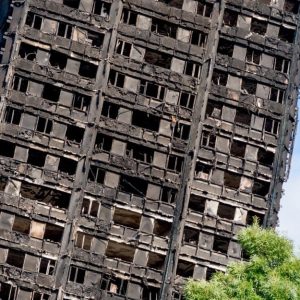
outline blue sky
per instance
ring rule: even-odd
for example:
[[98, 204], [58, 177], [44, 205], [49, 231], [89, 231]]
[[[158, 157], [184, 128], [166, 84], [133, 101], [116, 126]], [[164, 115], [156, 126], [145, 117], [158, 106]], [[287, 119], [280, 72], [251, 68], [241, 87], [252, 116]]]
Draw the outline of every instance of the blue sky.
[[288, 182], [284, 186], [285, 193], [281, 201], [281, 209], [279, 215], [279, 226], [278, 231], [284, 234], [294, 242], [296, 253], [300, 254], [300, 123], [299, 123], [292, 162], [291, 173]]

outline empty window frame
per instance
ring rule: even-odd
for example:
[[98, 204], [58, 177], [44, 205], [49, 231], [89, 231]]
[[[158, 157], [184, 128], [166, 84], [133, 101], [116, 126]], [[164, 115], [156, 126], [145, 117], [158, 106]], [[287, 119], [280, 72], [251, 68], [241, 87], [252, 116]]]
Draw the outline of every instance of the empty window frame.
[[145, 197], [147, 190], [148, 186], [148, 182], [140, 178], [132, 177], [125, 175], [122, 174], [120, 177], [119, 188], [120, 191], [122, 192], [131, 194], [142, 197]]
[[13, 231], [28, 235], [30, 231], [31, 220], [27, 218], [16, 215], [15, 214], [12, 230]]
[[229, 246], [230, 239], [229, 238], [217, 235], [214, 236], [213, 249], [215, 251], [220, 252], [224, 254], [227, 254]]
[[98, 132], [97, 134], [94, 148], [96, 152], [99, 151], [105, 151], [110, 152], [110, 151], [112, 147], [113, 138], [112, 137]]
[[156, 18], [152, 18], [151, 32], [154, 32], [161, 35], [166, 36], [173, 38], [176, 38], [177, 31], [177, 27], [176, 25], [161, 19]]
[[52, 50], [50, 53], [49, 62], [51, 66], [57, 68], [61, 70], [63, 70], [66, 68], [67, 64], [68, 56], [65, 54], [64, 53]]
[[174, 203], [176, 198], [177, 192], [177, 190], [169, 187], [162, 187], [160, 196], [160, 200], [163, 202], [168, 203]]
[[206, 118], [212, 117], [213, 118], [221, 118], [222, 108], [223, 110], [223, 105], [220, 103], [214, 101], [208, 100], [207, 106], [206, 109]]
[[86, 112], [88, 111], [90, 106], [91, 100], [91, 96], [86, 95], [75, 92], [73, 94], [72, 103], [72, 107], [75, 109]]
[[44, 293], [34, 292], [33, 291], [33, 296], [32, 300], [48, 300], [50, 299], [50, 295]]
[[284, 97], [285, 97], [285, 93], [284, 90], [279, 89], [272, 87], [270, 87], [270, 89], [269, 100], [279, 103], [283, 103]]
[[70, 267], [69, 276], [69, 281], [77, 283], [82, 284], [84, 283], [85, 275], [86, 271], [84, 269], [73, 266]]
[[19, 56], [27, 60], [34, 61], [36, 58], [37, 51], [37, 47], [31, 45], [23, 42], [21, 42], [19, 50]]
[[135, 27], [137, 20], [137, 15], [138, 15], [137, 13], [130, 10], [126, 8], [124, 8], [122, 14], [122, 23], [123, 23], [130, 25], [134, 25]]
[[147, 267], [152, 268], [158, 270], [162, 270], [164, 265], [165, 257], [166, 256], [153, 252], [149, 252], [148, 256]]
[[46, 224], [44, 234], [44, 238], [42, 239], [52, 241], [50, 242], [60, 243], [62, 238], [63, 232], [64, 231], [63, 227], [58, 226], [53, 224], [47, 223]]
[[83, 140], [84, 132], [85, 132], [84, 128], [81, 128], [77, 126], [69, 125], [67, 127], [66, 134], [65, 136], [67, 140], [74, 143], [81, 144], [82, 140]]
[[116, 277], [110, 275], [104, 274], [101, 279], [100, 286], [100, 290], [104, 290], [108, 292], [109, 293], [126, 296], [128, 283], [128, 280], [123, 279]]
[[135, 249], [134, 247], [127, 244], [120, 243], [113, 241], [109, 240], [108, 243], [105, 254], [108, 258], [122, 259], [121, 260], [129, 262], [133, 262], [134, 255], [135, 253]]
[[187, 140], [189, 139], [190, 131], [190, 125], [189, 125], [182, 123], [176, 123], [175, 127], [174, 128], [173, 136], [176, 138], [182, 139], [183, 140]]
[[184, 229], [183, 237], [183, 241], [188, 244], [195, 246], [197, 246], [199, 239], [199, 230], [198, 230], [194, 228], [185, 226]]
[[270, 182], [262, 181], [263, 180], [254, 179], [252, 190], [252, 193], [259, 196], [265, 197], [269, 192], [270, 186]]
[[47, 153], [47, 152], [40, 151], [35, 149], [31, 149], [31, 147], [28, 152], [28, 154], [27, 163], [37, 167], [44, 167], [46, 159]]
[[287, 28], [283, 26], [281, 26], [279, 30], [278, 38], [283, 41], [288, 43], [292, 43], [294, 42], [296, 30], [294, 29]]
[[91, 165], [89, 170], [88, 179], [91, 182], [102, 184], [104, 183], [105, 175], [105, 170], [101, 168], [94, 165]]
[[[183, 0], [158, 0], [159, 2], [164, 3], [169, 6], [174, 7], [180, 9], [181, 9], [183, 4]], [[152, 300], [152, 298], [150, 299]]]
[[193, 94], [192, 94], [185, 92], [181, 92], [179, 98], [179, 105], [182, 107], [184, 107], [189, 109], [193, 109], [195, 101], [195, 97], [197, 97]]
[[19, 91], [25, 93], [27, 92], [28, 84], [28, 79], [23, 77], [17, 76], [15, 75], [13, 79], [13, 89], [17, 91]]
[[63, 0], [63, 4], [72, 8], [77, 9], [79, 8], [80, 0]]
[[2, 156], [9, 157], [13, 158], [14, 156], [15, 149], [16, 145], [15, 144], [8, 141], [2, 140], [0, 140], [0, 155]]
[[257, 160], [260, 164], [271, 167], [273, 165], [275, 154], [273, 152], [265, 150], [266, 149], [260, 148], [258, 150], [257, 156]]
[[42, 257], [40, 261], [39, 272], [40, 273], [41, 273], [52, 276], [53, 274], [54, 276], [54, 268], [55, 270], [56, 261], [54, 260]]
[[246, 150], [246, 143], [237, 140], [233, 140], [231, 144], [230, 154], [236, 157], [243, 158], [244, 158]]
[[44, 86], [42, 94], [42, 98], [55, 102], [58, 102], [60, 95], [61, 90], [60, 87], [50, 84], [46, 83]]
[[176, 274], [183, 277], [193, 277], [194, 269], [195, 265], [193, 263], [179, 259], [178, 263], [177, 268]]
[[30, 11], [28, 11], [26, 19], [25, 24], [35, 29], [40, 30], [42, 25], [43, 18], [41, 16], [37, 15]]
[[124, 87], [125, 79], [125, 75], [112, 69], [111, 68], [109, 75], [109, 83], [114, 86], [122, 88]]
[[63, 157], [60, 157], [60, 159], [58, 167], [58, 171], [66, 174], [71, 176], [74, 175], [75, 175], [77, 167], [77, 161], [75, 161], [71, 159]]
[[195, 171], [195, 178], [198, 179], [209, 180], [212, 170], [212, 166], [210, 165], [205, 164], [198, 161], [196, 164]]
[[147, 163], [152, 163], [154, 154], [154, 150], [152, 149], [141, 145], [128, 142], [127, 143], [126, 152], [126, 156], [130, 158], [134, 159]]
[[154, 98], [159, 100], [163, 100], [166, 92], [166, 88], [162, 86], [152, 82], [147, 81], [142, 79], [141, 81], [140, 79], [140, 84], [139, 93], [148, 97]]
[[94, 200], [86, 199], [86, 197], [83, 201], [82, 205], [81, 212], [82, 215], [86, 215], [94, 217], [98, 217], [100, 205], [98, 201]]
[[275, 57], [274, 69], [277, 71], [287, 74], [288, 74], [290, 66], [290, 60], [282, 57], [276, 56], [278, 57]]
[[16, 300], [17, 294], [17, 287], [15, 287], [9, 284], [1, 282], [0, 285], [0, 291], [1, 299], [6, 300]]
[[172, 60], [172, 56], [168, 54], [164, 53], [149, 49], [146, 49], [144, 57], [144, 61], [149, 64], [160, 67], [168, 69], [170, 69]]
[[[159, 300], [160, 290], [159, 288], [151, 286], [147, 285], [149, 286], [144, 286], [143, 289], [142, 296], [142, 300]], [[160, 2], [163, 2], [168, 0], [160, 0]], [[174, 0], [172, 1], [176, 2]]]
[[57, 35], [64, 38], [70, 39], [72, 35], [72, 31], [73, 29], [71, 24], [68, 24], [63, 22], [59, 22], [58, 25]]
[[261, 227], [263, 225], [264, 219], [264, 215], [263, 213], [259, 213], [254, 211], [248, 211], [247, 213], [246, 224], [248, 225], [252, 225], [254, 223], [254, 219], [258, 219], [258, 223]]
[[219, 203], [218, 207], [217, 214], [220, 218], [224, 218], [229, 220], [233, 220], [235, 216], [235, 207], [227, 204], [221, 203]]
[[245, 94], [255, 95], [256, 93], [257, 86], [257, 82], [251, 79], [246, 78], [242, 78], [241, 88], [241, 92]]
[[77, 232], [75, 242], [75, 247], [82, 248], [80, 249], [88, 250], [88, 252], [91, 248], [92, 243], [93, 239], [93, 236], [86, 234], [82, 232]]
[[130, 57], [131, 50], [132, 46], [133, 45], [129, 43], [121, 40], [118, 40], [117, 42], [116, 49], [116, 53], [122, 55], [126, 57]]
[[6, 259], [6, 263], [12, 266], [19, 268], [23, 268], [23, 266], [25, 258], [25, 253], [18, 250], [13, 249], [9, 248], [11, 249], [8, 249], [7, 257]]
[[140, 226], [141, 216], [139, 213], [129, 210], [117, 207], [115, 207], [114, 213], [113, 220], [115, 224], [121, 225], [135, 229], [139, 229]]
[[220, 37], [217, 52], [217, 53], [231, 57], [232, 57], [234, 49], [234, 42], [232, 41], [221, 38]]
[[144, 112], [135, 110], [132, 114], [132, 125], [146, 129], [152, 131], [158, 132], [160, 123], [160, 118], [151, 114]]
[[37, 119], [36, 127], [36, 131], [47, 134], [50, 134], [52, 130], [53, 126], [53, 121], [47, 118], [45, 118], [38, 116]]
[[68, 208], [70, 200], [70, 194], [63, 192], [58, 190], [50, 189], [46, 187], [38, 185], [34, 185], [23, 181], [21, 187], [20, 191], [20, 195], [25, 198], [44, 203], [45, 204], [54, 206], [60, 208], [64, 208], [64, 209]]
[[252, 117], [251, 111], [246, 110], [246, 109], [239, 108], [235, 110], [237, 111], [236, 112], [234, 122], [237, 123], [248, 126], [250, 126], [251, 122], [251, 115]]
[[117, 119], [119, 112], [120, 106], [116, 104], [105, 100], [103, 103], [101, 114], [102, 115], [109, 118], [113, 119]]
[[225, 187], [233, 189], [239, 189], [241, 180], [241, 176], [237, 174], [231, 172], [225, 171], [224, 174], [224, 183]]
[[267, 31], [268, 22], [266, 21], [261, 20], [254, 18], [252, 18], [250, 30], [251, 32], [256, 33], [260, 35], [265, 35]]
[[111, 7], [111, 4], [101, 0], [94, 0], [93, 12], [96, 16], [97, 15], [107, 18], [109, 16]]
[[10, 106], [7, 106], [5, 110], [4, 119], [5, 123], [13, 124], [15, 125], [19, 125], [21, 120], [22, 112], [21, 110]]
[[211, 280], [213, 276], [217, 271], [216, 269], [211, 268], [207, 267], [206, 271], [206, 275], [205, 278], [207, 281]]
[[262, 52], [258, 50], [250, 48], [247, 48], [246, 57], [246, 62], [254, 64], [259, 65], [261, 60]]
[[211, 3], [209, 3], [204, 0], [198, 0], [197, 10], [197, 14], [198, 14], [205, 17], [211, 18], [213, 10], [213, 4]]
[[299, 3], [297, 1], [293, 0], [285, 0], [283, 10], [285, 10], [287, 12], [294, 13], [292, 14], [297, 14], [299, 9]]
[[266, 132], [276, 135], [279, 133], [280, 122], [277, 120], [275, 120], [271, 118], [266, 117], [268, 118], [265, 118], [265, 122], [264, 127], [265, 132]]
[[103, 46], [105, 34], [103, 33], [95, 32], [91, 31], [87, 31], [87, 39], [86, 41], [90, 43], [92, 46], [100, 48]]
[[206, 198], [198, 195], [192, 194], [190, 195], [189, 204], [188, 208], [198, 213], [204, 213], [206, 204]]
[[78, 74], [81, 76], [91, 79], [95, 79], [97, 74], [98, 66], [94, 64], [85, 61], [81, 61], [80, 64], [79, 70]]
[[216, 136], [213, 131], [203, 130], [201, 140], [201, 146], [209, 148], [215, 148], [216, 142]]
[[238, 14], [237, 12], [229, 9], [225, 9], [224, 14], [223, 20], [223, 24], [226, 26], [233, 27], [237, 26]]
[[197, 78], [199, 78], [201, 71], [201, 66], [197, 63], [191, 61], [187, 61], [186, 60], [184, 69], [183, 74]]
[[174, 155], [170, 154], [168, 158], [167, 169], [173, 171], [177, 172], [175, 173], [180, 173], [182, 169], [183, 165], [184, 159], [185, 158]]
[[154, 222], [153, 234], [157, 235], [158, 236], [165, 237], [169, 237], [170, 233], [171, 233], [172, 223], [165, 221], [166, 220], [155, 219]]
[[228, 74], [229, 73], [218, 70], [215, 69], [213, 72], [212, 78], [212, 82], [216, 85], [226, 86], [227, 84], [228, 78]]

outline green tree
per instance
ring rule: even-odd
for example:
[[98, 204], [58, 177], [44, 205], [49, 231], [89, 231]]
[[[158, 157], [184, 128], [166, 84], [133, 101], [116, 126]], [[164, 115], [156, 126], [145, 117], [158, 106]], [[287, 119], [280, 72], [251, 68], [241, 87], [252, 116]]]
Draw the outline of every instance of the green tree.
[[215, 273], [209, 282], [189, 280], [185, 287], [185, 298], [188, 300], [300, 300], [300, 260], [293, 253], [293, 244], [286, 238], [277, 234], [274, 229], [261, 229], [255, 220], [253, 225], [241, 231], [238, 237], [240, 244], [244, 250], [250, 257], [249, 261], [230, 264], [226, 273], [219, 272]]

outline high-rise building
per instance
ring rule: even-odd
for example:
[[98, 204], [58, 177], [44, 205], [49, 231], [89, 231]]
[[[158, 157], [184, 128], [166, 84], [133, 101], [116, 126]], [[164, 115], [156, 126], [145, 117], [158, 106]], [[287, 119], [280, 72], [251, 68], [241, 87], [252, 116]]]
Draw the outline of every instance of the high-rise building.
[[264, 226], [276, 226], [283, 181], [288, 174], [295, 130], [297, 89], [299, 85], [299, 27], [298, 0], [2, 0], [0, 16], [2, 35], [0, 58], [1, 113], [0, 136], [0, 296], [1, 300], [134, 299], [153, 300], [182, 299], [182, 287], [186, 278], [207, 279], [217, 270], [224, 271], [229, 262], [241, 260], [242, 254], [236, 236], [237, 232], [252, 222], [255, 215]]

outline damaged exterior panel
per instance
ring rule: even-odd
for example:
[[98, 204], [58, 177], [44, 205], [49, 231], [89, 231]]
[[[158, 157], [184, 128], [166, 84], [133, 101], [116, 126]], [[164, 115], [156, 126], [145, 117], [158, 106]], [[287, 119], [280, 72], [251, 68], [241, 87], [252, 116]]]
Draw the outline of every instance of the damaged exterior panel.
[[289, 0], [206, 0], [28, 0], [9, 2], [7, 21], [3, 24], [0, 57], [1, 100], [0, 105], [0, 275], [1, 297], [6, 300], [129, 299], [183, 299], [182, 288], [187, 278], [209, 279], [216, 270], [224, 271], [228, 263], [242, 259], [243, 254], [235, 236], [257, 216], [263, 226], [276, 226], [283, 184], [288, 174], [297, 120], [297, 92], [299, 85], [299, 2]]

